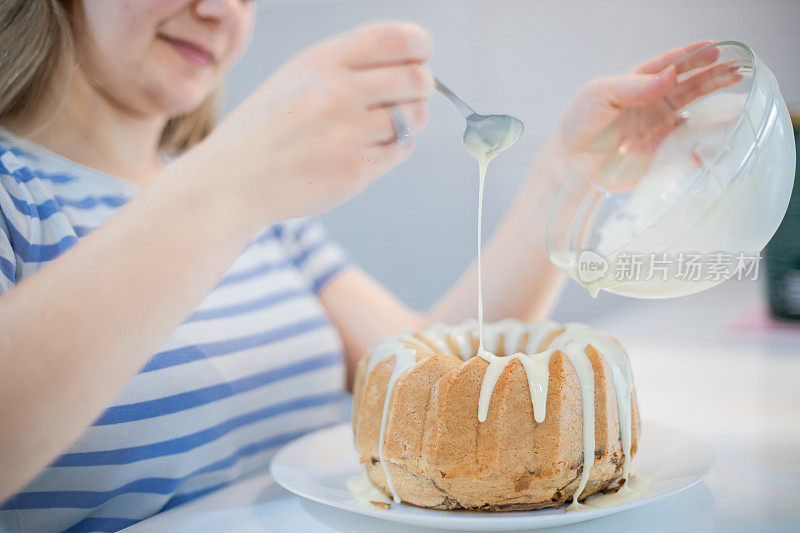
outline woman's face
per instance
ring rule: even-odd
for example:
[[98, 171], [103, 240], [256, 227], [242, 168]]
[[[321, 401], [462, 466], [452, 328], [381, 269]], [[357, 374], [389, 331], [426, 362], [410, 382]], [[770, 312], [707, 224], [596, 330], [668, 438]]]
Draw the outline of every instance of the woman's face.
[[253, 0], [82, 0], [75, 3], [76, 41], [81, 69], [89, 82], [113, 102], [138, 115], [159, 115], [176, 116], [196, 108], [220, 83], [223, 76], [243, 50], [251, 33], [255, 7]]

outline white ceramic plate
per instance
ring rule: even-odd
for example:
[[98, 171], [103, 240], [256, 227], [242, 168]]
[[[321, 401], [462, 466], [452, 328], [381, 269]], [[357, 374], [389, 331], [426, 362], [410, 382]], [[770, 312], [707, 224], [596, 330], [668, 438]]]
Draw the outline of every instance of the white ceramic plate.
[[505, 531], [542, 528], [580, 522], [619, 512], [661, 499], [695, 485], [706, 475], [713, 465], [713, 452], [705, 442], [687, 433], [667, 426], [652, 424], [644, 425], [642, 442], [633, 464], [633, 471], [650, 482], [646, 489], [635, 499], [620, 505], [566, 513], [564, 508], [495, 513], [456, 511], [436, 511], [405, 504], [392, 504], [390, 509], [383, 510], [355, 499], [346, 485], [347, 480], [360, 474], [350, 426], [342, 424], [314, 432], [290, 443], [278, 452], [270, 466], [270, 471], [275, 480], [286, 489], [302, 497], [344, 510], [392, 521], [424, 527], [473, 531]]

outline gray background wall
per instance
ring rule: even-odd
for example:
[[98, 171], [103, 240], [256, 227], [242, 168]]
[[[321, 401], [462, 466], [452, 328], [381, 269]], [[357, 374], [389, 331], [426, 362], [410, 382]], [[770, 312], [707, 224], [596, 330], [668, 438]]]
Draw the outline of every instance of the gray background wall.
[[[508, 209], [528, 167], [569, 98], [586, 80], [599, 75], [622, 72], [660, 51], [700, 39], [739, 40], [749, 44], [776, 74], [789, 105], [800, 105], [800, 0], [622, 0], [616, 1], [512, 0], [260, 0], [254, 38], [242, 61], [234, 68], [228, 89], [228, 109], [244, 99], [276, 68], [303, 47], [354, 26], [373, 20], [402, 19], [420, 22], [434, 35], [435, 49], [431, 67], [480, 112], [512, 112], [526, 123], [526, 132], [518, 146], [492, 162], [485, 192], [484, 235], [487, 240]], [[438, 95], [430, 102], [431, 124], [418, 136], [416, 150], [408, 161], [372, 185], [361, 195], [321, 217], [330, 231], [365, 269], [413, 307], [426, 308], [448, 288], [475, 257], [476, 165], [459, 144], [464, 120]], [[624, 299], [604, 293], [594, 301], [573, 282], [568, 284], [554, 313], [555, 319], [580, 320], [611, 309]]]

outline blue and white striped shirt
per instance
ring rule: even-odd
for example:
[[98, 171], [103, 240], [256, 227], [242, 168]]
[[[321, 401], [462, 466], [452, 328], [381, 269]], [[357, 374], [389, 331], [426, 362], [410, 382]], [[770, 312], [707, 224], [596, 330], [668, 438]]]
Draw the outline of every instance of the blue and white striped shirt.
[[[252, 472], [264, 469], [277, 447], [313, 429], [342, 419], [344, 372], [341, 340], [317, 297], [322, 286], [350, 264], [341, 246], [330, 240], [321, 225], [312, 219], [294, 219], [266, 227], [250, 244], [200, 306], [173, 333], [83, 435], [21, 491], [0, 506], [0, 531], [114, 531], [224, 486]], [[139, 190], [133, 184], [74, 163], [0, 128], [0, 292], [6, 291], [56, 257], [109, 218]], [[145, 256], [140, 267], [148, 268]]]

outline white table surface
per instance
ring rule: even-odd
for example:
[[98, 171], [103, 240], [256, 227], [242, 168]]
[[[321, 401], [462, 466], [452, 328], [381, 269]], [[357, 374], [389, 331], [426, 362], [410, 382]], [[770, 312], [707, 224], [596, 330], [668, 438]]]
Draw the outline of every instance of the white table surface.
[[[557, 528], [559, 532], [587, 531], [600, 532], [641, 531], [657, 532], [750, 531], [769, 532], [800, 531], [800, 327], [751, 327], [746, 317], [762, 308], [761, 286], [754, 282], [732, 281], [700, 294], [673, 300], [633, 301], [591, 322], [619, 338], [631, 357], [641, 412], [645, 420], [663, 422], [691, 432], [709, 441], [716, 454], [716, 464], [704, 482], [682, 493], [633, 510], [571, 526]], [[248, 532], [434, 532], [357, 515], [303, 500], [278, 487], [266, 472], [223, 490], [144, 521], [124, 531], [135, 532], [243, 531]], [[642, 446], [647, 446], [647, 435], [643, 435]]]

